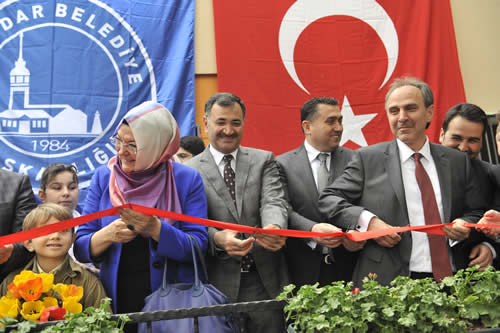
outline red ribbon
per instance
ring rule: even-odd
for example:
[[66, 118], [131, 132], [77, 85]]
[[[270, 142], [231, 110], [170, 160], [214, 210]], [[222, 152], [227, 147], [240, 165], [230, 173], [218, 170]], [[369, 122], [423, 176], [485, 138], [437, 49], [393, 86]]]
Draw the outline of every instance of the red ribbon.
[[[336, 237], [345, 236], [354, 241], [363, 241], [395, 233], [399, 233], [409, 231], [414, 231], [440, 235], [446, 235], [442, 229], [446, 225], [452, 225], [455, 223], [431, 225], [398, 227], [373, 231], [346, 233], [342, 232], [330, 233], [323, 233], [284, 229], [265, 229], [201, 218], [191, 216], [133, 204], [124, 204], [124, 205], [97, 212], [48, 225], [0, 237], [0, 246], [21, 242], [75, 227], [97, 219], [101, 217], [119, 215], [119, 209], [128, 208], [141, 213], [181, 221], [223, 229], [228, 229], [250, 234], [258, 233], [265, 234], [271, 234], [289, 237], [307, 238], [318, 237]], [[500, 227], [500, 225], [494, 224], [481, 224], [481, 227], [496, 228]], [[471, 228], [477, 227], [477, 224], [471, 223], [465, 223], [464, 226]]]

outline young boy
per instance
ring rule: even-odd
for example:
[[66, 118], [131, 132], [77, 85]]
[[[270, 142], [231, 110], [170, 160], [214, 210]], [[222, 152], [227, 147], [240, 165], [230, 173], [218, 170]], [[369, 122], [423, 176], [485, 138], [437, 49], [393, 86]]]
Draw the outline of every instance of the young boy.
[[[23, 244], [28, 251], [35, 253], [35, 257], [23, 268], [10, 273], [4, 280], [0, 286], [1, 294], [5, 296], [8, 290], [7, 286], [13, 281], [15, 276], [23, 270], [28, 270], [38, 273], [50, 273], [54, 274], [54, 283], [74, 284], [78, 286], [82, 286], [84, 290], [84, 294], [80, 302], [84, 308], [91, 306], [96, 307], [100, 305], [102, 299], [106, 297], [104, 289], [97, 277], [73, 261], [68, 253], [76, 237], [73, 229], [68, 229], [23, 242]], [[66, 208], [57, 204], [51, 203], [47, 203], [39, 206], [29, 213], [26, 217], [23, 224], [23, 231], [73, 218], [70, 211]]]

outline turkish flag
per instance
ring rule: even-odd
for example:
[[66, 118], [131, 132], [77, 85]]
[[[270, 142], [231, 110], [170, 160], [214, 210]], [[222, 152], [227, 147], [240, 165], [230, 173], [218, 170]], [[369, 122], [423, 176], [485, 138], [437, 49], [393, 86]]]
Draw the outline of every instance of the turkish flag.
[[442, 121], [447, 110], [454, 105], [466, 101], [458, 58], [450, 5], [447, 0], [276, 0], [264, 2], [257, 0], [236, 1], [214, 0], [214, 11], [219, 91], [231, 92], [241, 97], [247, 107], [243, 144], [272, 151], [279, 154], [301, 145], [304, 139], [300, 127], [300, 107], [308, 99], [319, 96], [335, 97], [339, 100], [344, 118], [344, 132], [341, 144], [351, 149], [393, 139], [384, 109], [385, 95], [393, 78], [404, 76], [414, 76], [427, 82], [433, 91], [435, 99], [435, 114], [427, 133], [431, 141], [437, 141]]

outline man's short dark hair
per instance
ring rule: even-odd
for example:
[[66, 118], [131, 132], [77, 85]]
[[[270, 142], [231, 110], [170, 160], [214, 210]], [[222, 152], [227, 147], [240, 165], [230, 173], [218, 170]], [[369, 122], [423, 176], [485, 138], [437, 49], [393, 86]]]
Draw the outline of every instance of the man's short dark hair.
[[185, 136], [180, 138], [180, 147], [192, 154], [193, 157], [199, 154], [204, 151], [205, 147], [205, 145], [203, 141], [200, 137], [196, 136]]
[[474, 104], [468, 103], [461, 103], [456, 105], [449, 109], [445, 116], [442, 126], [443, 131], [446, 132], [448, 129], [449, 124], [455, 117], [459, 116], [469, 121], [483, 124], [483, 134], [488, 125], [488, 121], [486, 113], [478, 106]]
[[224, 107], [228, 107], [232, 106], [236, 103], [240, 105], [243, 115], [243, 119], [245, 118], [245, 114], [246, 110], [245, 106], [242, 100], [237, 96], [231, 93], [224, 92], [222, 93], [217, 93], [211, 96], [208, 100], [205, 105], [205, 116], [208, 120], [211, 110], [214, 104]]
[[301, 108], [301, 123], [305, 120], [311, 120], [318, 110], [318, 105], [321, 104], [325, 104], [335, 106], [339, 105], [339, 103], [337, 99], [329, 97], [315, 97], [305, 102]]

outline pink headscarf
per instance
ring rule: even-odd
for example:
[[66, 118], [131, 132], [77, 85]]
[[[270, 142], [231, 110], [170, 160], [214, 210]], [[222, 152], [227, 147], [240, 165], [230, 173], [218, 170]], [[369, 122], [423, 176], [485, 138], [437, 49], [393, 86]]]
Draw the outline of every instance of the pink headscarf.
[[[131, 203], [174, 212], [182, 213], [173, 173], [172, 157], [179, 148], [180, 136], [178, 127], [174, 118], [166, 108], [157, 102], [147, 101], [130, 110], [124, 117], [134, 136], [137, 147], [137, 152], [134, 171], [126, 173], [122, 170], [120, 160], [118, 155], [112, 158], [108, 164], [111, 171], [109, 190], [112, 205], [116, 207], [126, 203]], [[123, 120], [115, 130], [115, 135], [123, 124]], [[167, 221], [173, 225], [175, 221]]]

